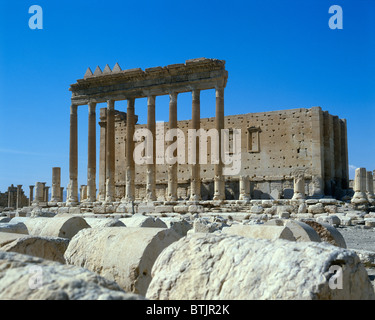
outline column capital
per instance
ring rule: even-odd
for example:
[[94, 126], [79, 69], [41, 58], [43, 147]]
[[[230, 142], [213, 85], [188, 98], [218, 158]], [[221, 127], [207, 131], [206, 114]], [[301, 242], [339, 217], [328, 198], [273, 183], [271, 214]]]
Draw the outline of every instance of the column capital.
[[96, 111], [96, 107], [97, 103], [95, 102], [89, 102], [88, 105], [89, 109], [89, 113], [95, 113]]
[[215, 86], [216, 97], [218, 97], [223, 96], [224, 92], [224, 86], [220, 86], [219, 85]]
[[131, 98], [127, 99], [127, 106], [128, 110], [130, 108], [134, 109], [135, 102], [135, 98]]

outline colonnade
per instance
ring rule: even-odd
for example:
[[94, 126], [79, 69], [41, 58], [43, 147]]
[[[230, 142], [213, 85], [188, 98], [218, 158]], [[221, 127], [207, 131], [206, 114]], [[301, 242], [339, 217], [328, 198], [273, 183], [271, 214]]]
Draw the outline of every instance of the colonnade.
[[[101, 126], [101, 130], [105, 130], [105, 190], [101, 190], [105, 195], [101, 200], [108, 204], [115, 201], [115, 99], [107, 99], [106, 126]], [[135, 162], [133, 156], [135, 143], [133, 139], [136, 121], [135, 110], [135, 98], [127, 98], [126, 135], [126, 166], [125, 170], [126, 178], [125, 196], [121, 201], [130, 202], [135, 200]], [[70, 145], [68, 198], [67, 203], [71, 205], [79, 204], [78, 195], [78, 137], [77, 104], [72, 104], [70, 108]], [[88, 102], [88, 152], [87, 175], [87, 202], [97, 202], [96, 187], [96, 102]], [[146, 201], [156, 201], [156, 172], [155, 139], [156, 135], [155, 104], [157, 95], [147, 94], [147, 128], [152, 133], [153, 145], [153, 160], [151, 164], [147, 164], [146, 189]], [[199, 156], [199, 141], [196, 145], [196, 161], [191, 166], [191, 176], [190, 201], [199, 201], [201, 197], [201, 186]], [[224, 129], [224, 86], [215, 87], [216, 95], [216, 103], [215, 126], [219, 133]], [[220, 156], [219, 163], [215, 164], [214, 191], [214, 200], [223, 200], [225, 196], [225, 183], [222, 173], [224, 167]], [[177, 188], [178, 182], [177, 169], [178, 163], [168, 166], [168, 180], [167, 201], [177, 201]], [[191, 91], [192, 95], [192, 114], [191, 129], [200, 130], [200, 89], [194, 87]], [[178, 92], [172, 90], [169, 94], [169, 129], [177, 129], [177, 104]], [[221, 134], [219, 134], [218, 150], [221, 155]]]

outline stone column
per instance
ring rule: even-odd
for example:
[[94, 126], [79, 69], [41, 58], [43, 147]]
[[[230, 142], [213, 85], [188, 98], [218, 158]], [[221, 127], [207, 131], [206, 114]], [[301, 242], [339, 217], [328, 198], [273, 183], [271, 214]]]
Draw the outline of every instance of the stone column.
[[51, 198], [51, 202], [60, 202], [62, 201], [61, 194], [61, 189], [60, 191], [61, 185], [61, 168], [59, 167], [53, 167], [52, 170], [52, 179]]
[[294, 193], [292, 199], [293, 200], [300, 200], [305, 199], [305, 181], [304, 176], [301, 172], [301, 174], [296, 174], [294, 177]]
[[87, 181], [87, 197], [88, 202], [96, 202], [96, 103], [90, 102], [88, 105], [88, 158]]
[[155, 96], [148, 96], [147, 105], [147, 128], [152, 134], [152, 164], [147, 164], [146, 190], [146, 201], [156, 201], [156, 132], [155, 109]]
[[134, 106], [135, 102], [134, 98], [128, 99], [127, 106], [126, 142], [126, 195], [125, 201], [128, 202], [134, 201], [135, 197], [135, 164], [133, 156], [134, 148], [134, 143], [133, 139], [135, 127], [135, 110]]
[[250, 183], [249, 176], [245, 175], [241, 175], [239, 181], [239, 200], [248, 201], [250, 200]]
[[13, 203], [13, 186], [12, 184], [9, 188], [8, 186], [8, 207], [12, 207]]
[[[177, 162], [174, 164], [168, 164], [168, 184], [167, 201], [177, 201], [178, 175], [178, 166]], [[169, 130], [177, 129], [177, 93], [171, 92], [169, 95], [170, 99], [169, 106]], [[170, 145], [174, 142], [170, 140], [169, 145]], [[178, 149], [178, 142], [177, 147]]]
[[349, 170], [348, 155], [348, 151], [347, 130], [347, 123], [346, 119], [341, 119], [341, 137], [342, 145], [341, 149], [342, 159], [342, 188], [344, 189], [348, 189], [349, 187]]
[[342, 187], [342, 164], [341, 145], [342, 147], [341, 138], [341, 129], [340, 120], [337, 115], [333, 117], [334, 131], [334, 149], [335, 173], [336, 191], [339, 192], [335, 195], [338, 196]]
[[375, 199], [373, 181], [373, 175], [372, 171], [368, 171], [367, 173], [366, 180], [366, 194], [369, 201], [371, 205], [375, 204]]
[[33, 195], [34, 187], [35, 186], [31, 185], [29, 187], [29, 206], [31, 206], [33, 202]]
[[99, 121], [100, 129], [100, 140], [99, 163], [99, 201], [105, 201], [106, 193], [106, 185], [105, 187], [106, 181], [106, 116], [107, 112], [106, 114], [107, 109], [105, 108], [101, 108], [100, 111], [100, 123]]
[[33, 205], [38, 205], [39, 203], [44, 201], [44, 188], [43, 183], [40, 182], [36, 182], [35, 187], [35, 197], [33, 203]]
[[63, 195], [64, 187], [60, 187], [60, 198], [63, 203], [64, 197], [64, 193]]
[[106, 140], [106, 197], [105, 202], [110, 203], [114, 201], [115, 193], [114, 179], [115, 171], [115, 119], [114, 100], [108, 100], [107, 105]]
[[312, 134], [311, 148], [312, 156], [311, 164], [313, 169], [312, 175], [313, 187], [312, 193], [315, 198], [320, 198], [324, 196], [324, 140], [323, 133], [324, 135], [323, 124], [323, 113], [321, 107], [311, 107], [311, 125], [313, 129]]
[[69, 167], [69, 199], [67, 199], [67, 204], [73, 206], [78, 205], [78, 179], [77, 181], [78, 175], [78, 139], [77, 116], [77, 105], [72, 104], [70, 111], [70, 144]]
[[42, 194], [43, 192], [43, 200], [41, 201], [45, 202], [46, 201], [45, 190], [46, 186], [46, 182], [42, 182], [43, 189]]
[[334, 187], [335, 167], [334, 158], [335, 160], [334, 153], [334, 141], [333, 120], [333, 116], [328, 113], [328, 111], [323, 111], [324, 127], [324, 172], [325, 176], [324, 180], [325, 184], [325, 194], [327, 195], [334, 196]]
[[84, 199], [83, 194], [83, 186], [85, 185], [81, 185], [80, 188], [80, 193], [79, 191], [80, 197], [80, 201], [81, 203]]
[[357, 168], [355, 171], [354, 190], [354, 194], [352, 198], [351, 202], [356, 205], [366, 205], [368, 204], [368, 200], [366, 194], [366, 189], [367, 173], [365, 168]]
[[17, 185], [16, 203], [16, 209], [20, 208], [21, 206], [21, 199], [22, 189], [22, 185]]
[[49, 186], [45, 186], [44, 189], [44, 201], [47, 202], [48, 202], [49, 198], [49, 188], [50, 188]]
[[[191, 180], [190, 197], [190, 201], [197, 201], [201, 200], [200, 166], [199, 161], [199, 140], [198, 137], [196, 141], [195, 156], [195, 164], [191, 164]], [[195, 88], [192, 92], [192, 114], [191, 129], [198, 131], [200, 128], [200, 90]], [[190, 150], [193, 152], [195, 150]]]
[[224, 178], [222, 174], [223, 170], [223, 165], [221, 153], [222, 151], [222, 129], [224, 129], [224, 87], [216, 87], [216, 108], [215, 123], [215, 127], [218, 133], [219, 138], [219, 142], [216, 151], [219, 158], [219, 163], [214, 165], [214, 195], [213, 200], [225, 200], [225, 182]]
[[83, 185], [82, 188], [81, 201], [83, 201], [87, 200], [87, 185]]

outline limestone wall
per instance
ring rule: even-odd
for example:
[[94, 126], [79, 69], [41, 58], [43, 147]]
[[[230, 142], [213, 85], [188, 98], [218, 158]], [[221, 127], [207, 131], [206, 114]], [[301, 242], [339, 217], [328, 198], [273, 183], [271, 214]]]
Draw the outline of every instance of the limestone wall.
[[[307, 195], [316, 196], [328, 195], [341, 196], [343, 189], [348, 189], [348, 167], [346, 121], [332, 115], [318, 107], [307, 109], [303, 108], [259, 113], [253, 113], [225, 116], [225, 129], [241, 129], [241, 168], [239, 174], [226, 177], [226, 199], [238, 199], [239, 189], [238, 182], [240, 175], [248, 175], [250, 179], [251, 198], [290, 198], [293, 193], [293, 176], [296, 171], [303, 171], [305, 175], [305, 190]], [[121, 198], [125, 191], [125, 177], [126, 161], [125, 157], [126, 135], [126, 114], [116, 116], [116, 170], [115, 180], [117, 197]], [[188, 198], [190, 185], [190, 167], [187, 163], [189, 153], [187, 139], [187, 131], [190, 125], [190, 120], [178, 121], [178, 128], [184, 132], [186, 138], [185, 151], [185, 164], [178, 164], [178, 196], [183, 199]], [[211, 162], [211, 142], [208, 138], [207, 151], [207, 164], [200, 165], [200, 172], [202, 183], [202, 199], [212, 199], [213, 191], [214, 166]], [[157, 183], [156, 192], [158, 199], [163, 199], [167, 190], [168, 167], [164, 164], [156, 164], [156, 177]], [[136, 198], [140, 199], [145, 197], [146, 165], [136, 165]], [[200, 127], [208, 130], [215, 127], [215, 118], [201, 119]], [[167, 121], [164, 125], [157, 125], [157, 132], [169, 130]], [[135, 129], [146, 128], [147, 124], [138, 124]], [[234, 147], [230, 141], [230, 150]], [[168, 144], [164, 142], [165, 150]]]

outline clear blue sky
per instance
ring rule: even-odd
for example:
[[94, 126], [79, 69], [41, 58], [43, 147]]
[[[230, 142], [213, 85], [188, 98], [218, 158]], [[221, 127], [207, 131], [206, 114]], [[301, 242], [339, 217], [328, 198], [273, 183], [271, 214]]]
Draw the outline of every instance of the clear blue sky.
[[[225, 96], [226, 115], [316, 106], [348, 120], [349, 164], [354, 167], [365, 167], [369, 170], [375, 169], [375, 0], [337, 0], [197, 1], [121, 1], [43, 0], [23, 1], [4, 0], [1, 7], [0, 17], [0, 191], [4, 192], [10, 184], [22, 184], [28, 196], [28, 186], [39, 180], [51, 185], [52, 166], [62, 167], [62, 186], [67, 187], [69, 172], [69, 131], [70, 85], [82, 77], [89, 66], [93, 71], [98, 65], [103, 69], [107, 63], [112, 68], [117, 61], [123, 69], [162, 66], [200, 57], [224, 59], [229, 75]], [[79, 184], [86, 184], [87, 158], [87, 106], [79, 107]], [[43, 8], [43, 30], [31, 30], [28, 25], [30, 6], [37, 4]], [[337, 4], [343, 8], [343, 30], [331, 30], [328, 25], [330, 6]], [[214, 116], [214, 91], [202, 92], [202, 117]], [[180, 95], [178, 119], [189, 119], [191, 115], [190, 95]], [[168, 120], [168, 97], [157, 97], [157, 120]], [[146, 121], [146, 100], [136, 100], [136, 111], [142, 124]], [[125, 102], [118, 102], [116, 108], [126, 112]]]

